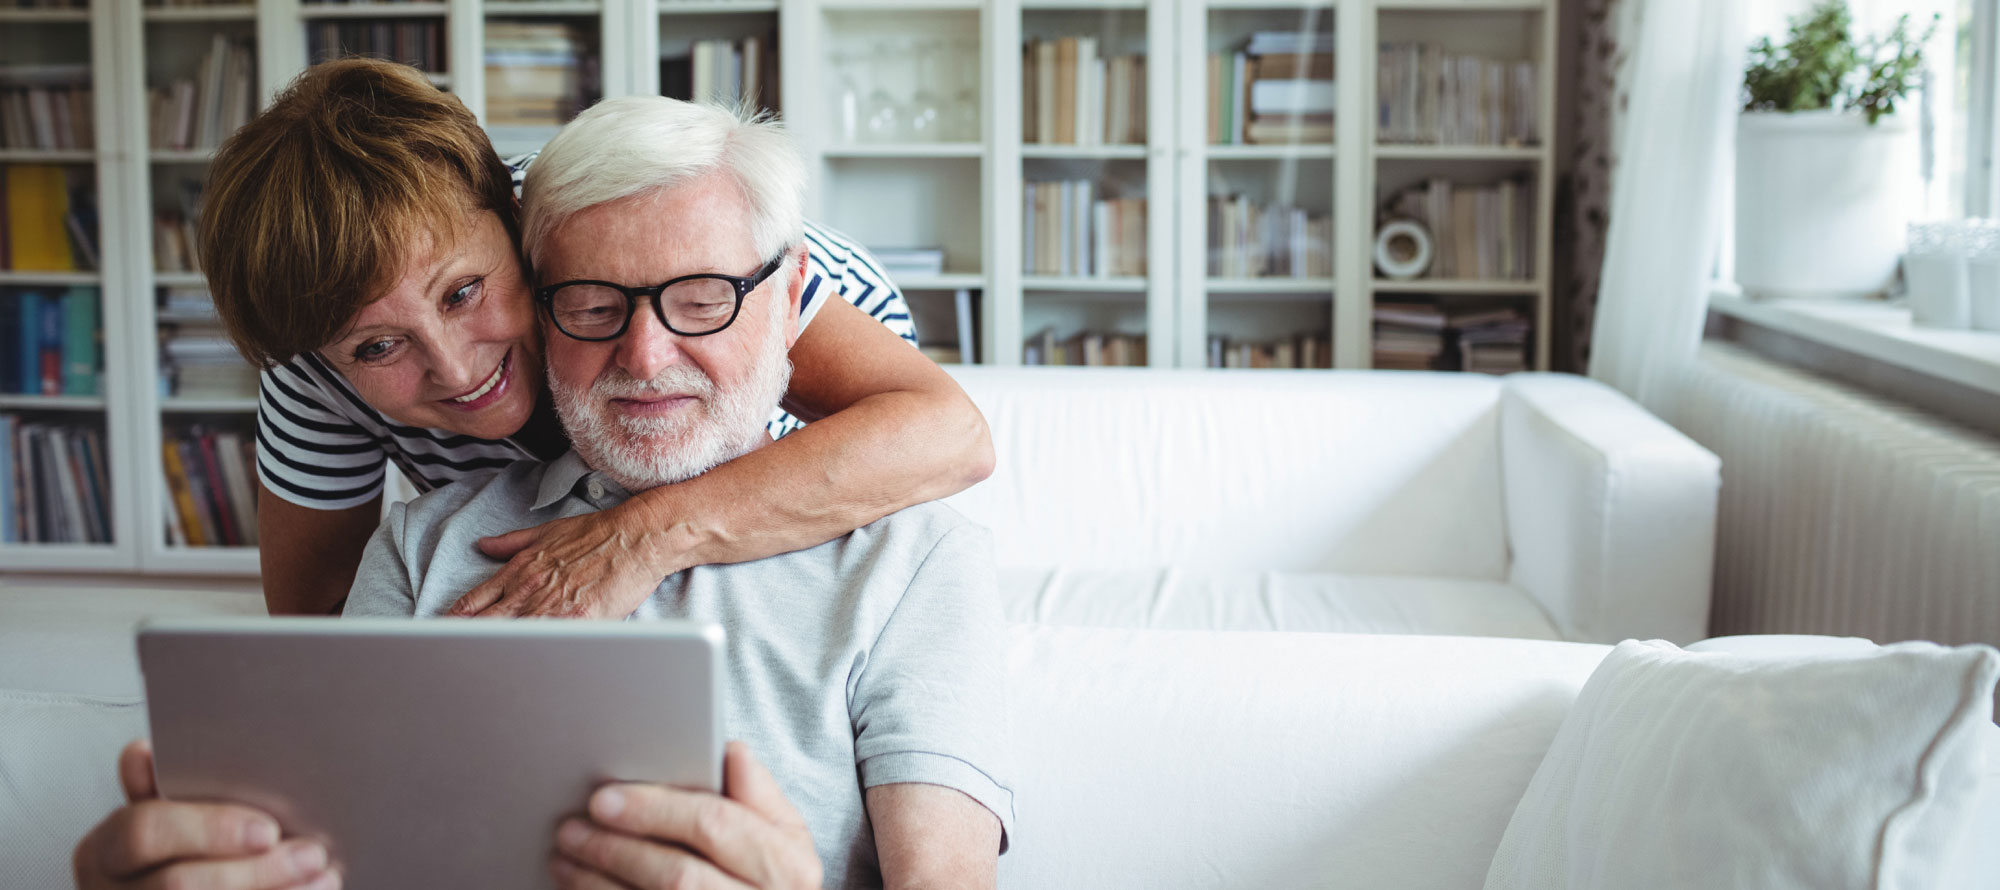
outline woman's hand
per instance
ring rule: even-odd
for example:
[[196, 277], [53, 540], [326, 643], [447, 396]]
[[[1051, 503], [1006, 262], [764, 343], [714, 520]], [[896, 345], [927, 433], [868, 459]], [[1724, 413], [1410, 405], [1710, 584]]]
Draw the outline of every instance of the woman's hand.
[[629, 502], [607, 510], [553, 521], [504, 535], [481, 539], [478, 545], [485, 556], [508, 561], [495, 575], [459, 599], [446, 614], [461, 617], [531, 617], [622, 618], [635, 611], [670, 571], [660, 570], [636, 528], [646, 527]]
[[278, 823], [263, 812], [240, 805], [167, 801], [159, 799], [153, 776], [152, 750], [147, 742], [135, 740], [122, 751], [117, 769], [129, 803], [110, 814], [78, 844], [71, 859], [77, 887], [83, 890], [113, 890], [117, 888], [187, 887], [214, 890], [336, 890], [342, 885], [339, 871], [328, 867], [326, 848], [313, 841], [280, 839]]

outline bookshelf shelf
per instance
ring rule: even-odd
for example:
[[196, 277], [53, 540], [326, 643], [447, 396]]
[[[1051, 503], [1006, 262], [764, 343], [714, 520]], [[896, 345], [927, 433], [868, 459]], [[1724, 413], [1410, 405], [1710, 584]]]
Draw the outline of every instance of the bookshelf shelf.
[[43, 23], [80, 23], [89, 22], [89, 9], [0, 9], [0, 23], [38, 24]]
[[983, 0], [834, 0], [821, 5], [827, 12], [861, 11], [943, 11], [980, 10]]
[[948, 273], [932, 275], [906, 275], [896, 276], [898, 286], [905, 290], [950, 290], [983, 288], [986, 283], [982, 275], [975, 273]]
[[192, 398], [170, 397], [162, 400], [161, 407], [163, 413], [184, 414], [255, 413], [258, 409], [258, 400], [254, 397], [220, 398]]
[[1059, 291], [1085, 293], [1145, 294], [1148, 283], [1144, 277], [1072, 277], [1024, 276], [1021, 282], [1025, 291]]
[[663, 17], [694, 15], [718, 15], [774, 13], [780, 9], [780, 3], [775, 0], [689, 0], [685, 2], [674, 2], [670, 0], [662, 0], [659, 5], [658, 14]]
[[34, 149], [6, 148], [0, 150], [0, 163], [89, 163], [97, 160], [97, 153], [90, 149]]
[[97, 572], [128, 570], [135, 568], [130, 548], [117, 544], [53, 544], [9, 543], [0, 545], [0, 565], [6, 566], [8, 571]]
[[1204, 150], [1210, 160], [1257, 160], [1334, 159], [1336, 155], [1335, 146], [1311, 144], [1282, 145], [1208, 145]]
[[149, 570], [166, 573], [194, 575], [256, 575], [259, 571], [259, 552], [257, 547], [223, 546], [201, 547], [163, 545], [149, 560]]
[[307, 3], [300, 4], [300, 18], [305, 20], [326, 19], [358, 19], [425, 17], [435, 17], [449, 15], [450, 3], [441, 2], [380, 3]]
[[1510, 295], [1523, 296], [1540, 294], [1546, 286], [1543, 282], [1532, 280], [1478, 280], [1456, 279], [1420, 279], [1398, 280], [1374, 279], [1373, 288], [1378, 293], [1469, 295]]
[[1331, 299], [1336, 289], [1335, 280], [1319, 278], [1308, 279], [1270, 278], [1209, 278], [1204, 286], [1210, 295], [1251, 295], [1255, 296], [1284, 295], [1310, 296]]
[[200, 286], [205, 284], [205, 278], [201, 272], [179, 271], [155, 271], [153, 275], [154, 283], [158, 285], [171, 286]]
[[100, 412], [107, 408], [107, 400], [101, 396], [60, 396], [0, 394], [0, 410], [26, 410], [80, 412]]
[[1376, 8], [1383, 11], [1484, 12], [1541, 12], [1546, 4], [1535, 0], [1376, 0]]
[[829, 159], [862, 158], [975, 158], [982, 156], [984, 147], [976, 143], [915, 143], [865, 144], [840, 145], [828, 148], [823, 154]]
[[149, 22], [216, 22], [253, 20], [256, 16], [256, 7], [248, 3], [240, 5], [185, 7], [148, 7], [144, 9], [144, 19]]
[[149, 160], [156, 164], [198, 164], [210, 162], [216, 150], [212, 148], [196, 148], [183, 150], [171, 150], [163, 149], [149, 150], [147, 154]]
[[1335, 0], [1206, 0], [1205, 5], [1208, 9], [1221, 10], [1285, 10], [1316, 9], [1328, 11], [1334, 10], [1336, 6]]
[[1143, 159], [1148, 157], [1148, 146], [1136, 145], [1081, 146], [1031, 144], [1022, 146], [1021, 153], [1024, 159], [1090, 160]]
[[597, 0], [502, 0], [489, 0], [484, 7], [485, 14], [493, 17], [595, 15], [603, 12], [603, 4]]
[[76, 272], [43, 271], [33, 270], [0, 270], [0, 286], [98, 285], [104, 280], [100, 273], [87, 271]]
[[1547, 154], [1547, 149], [1537, 146], [1420, 145], [1385, 144], [1375, 147], [1375, 158], [1382, 160], [1486, 161], [1509, 161], [1532, 162], [1542, 160]]

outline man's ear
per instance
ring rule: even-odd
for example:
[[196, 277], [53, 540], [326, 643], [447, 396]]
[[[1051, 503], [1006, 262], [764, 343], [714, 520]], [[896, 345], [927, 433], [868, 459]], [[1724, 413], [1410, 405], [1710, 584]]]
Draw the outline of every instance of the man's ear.
[[801, 300], [807, 276], [809, 244], [802, 243], [797, 250], [796, 259], [792, 263], [791, 273], [788, 277], [787, 295], [788, 307], [784, 329], [785, 333], [787, 350], [794, 346], [800, 334]]

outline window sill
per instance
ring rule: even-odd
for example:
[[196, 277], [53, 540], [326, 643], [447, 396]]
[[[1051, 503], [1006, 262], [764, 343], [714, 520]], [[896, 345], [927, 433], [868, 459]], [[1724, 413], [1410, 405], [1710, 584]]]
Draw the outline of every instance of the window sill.
[[2000, 333], [1927, 329], [1913, 326], [1908, 308], [1872, 300], [1747, 300], [1732, 282], [1715, 282], [1711, 288], [1709, 309], [1712, 313], [1773, 330], [1927, 376], [1943, 379], [1992, 395], [2000, 395]]

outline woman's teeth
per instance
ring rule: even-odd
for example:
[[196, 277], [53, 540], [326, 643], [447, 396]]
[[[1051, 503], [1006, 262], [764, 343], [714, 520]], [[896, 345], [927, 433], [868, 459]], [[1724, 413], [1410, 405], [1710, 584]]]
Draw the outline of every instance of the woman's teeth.
[[469, 403], [483, 396], [493, 389], [501, 381], [507, 362], [503, 357], [502, 362], [497, 366], [491, 376], [476, 390], [463, 396], [453, 398], [448, 400], [457, 403]]

